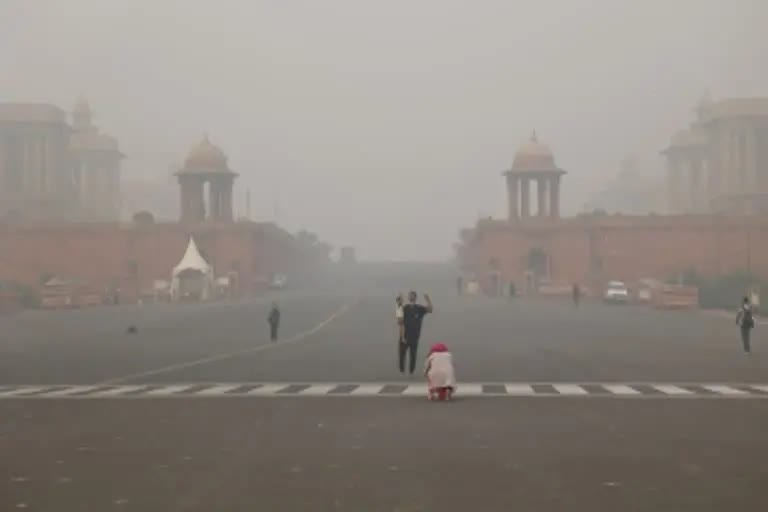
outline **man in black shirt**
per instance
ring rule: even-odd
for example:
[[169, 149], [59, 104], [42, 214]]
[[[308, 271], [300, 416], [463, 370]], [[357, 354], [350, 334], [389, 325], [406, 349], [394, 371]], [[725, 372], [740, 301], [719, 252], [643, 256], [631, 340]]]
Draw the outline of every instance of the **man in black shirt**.
[[409, 294], [409, 303], [403, 306], [403, 328], [404, 334], [403, 339], [399, 345], [399, 367], [402, 374], [405, 370], [405, 362], [406, 352], [410, 353], [409, 370], [411, 376], [415, 370], [417, 353], [423, 318], [427, 314], [433, 312], [433, 306], [430, 298], [428, 294], [423, 295], [427, 306], [416, 303], [417, 297], [417, 293], [412, 290]]

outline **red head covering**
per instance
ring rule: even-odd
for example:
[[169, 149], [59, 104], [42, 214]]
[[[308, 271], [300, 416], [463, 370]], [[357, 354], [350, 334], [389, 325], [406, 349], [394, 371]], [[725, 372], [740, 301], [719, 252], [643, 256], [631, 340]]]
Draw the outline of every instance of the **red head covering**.
[[446, 345], [442, 343], [435, 343], [437, 344], [433, 344], [430, 350], [430, 353], [448, 352], [448, 349]]

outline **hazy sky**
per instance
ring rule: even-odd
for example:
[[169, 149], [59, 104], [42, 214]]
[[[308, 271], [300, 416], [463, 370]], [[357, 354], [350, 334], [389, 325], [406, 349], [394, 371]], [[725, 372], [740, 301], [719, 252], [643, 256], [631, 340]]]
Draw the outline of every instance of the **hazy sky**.
[[127, 156], [124, 179], [161, 178], [205, 132], [229, 154], [231, 166], [242, 175], [236, 186], [239, 211], [246, 186], [252, 189], [253, 217], [270, 220], [275, 202], [279, 202], [279, 221], [290, 229], [309, 228], [335, 245], [355, 244], [362, 258], [428, 259], [446, 257], [460, 227], [472, 225], [479, 214], [502, 216], [506, 205], [501, 173], [533, 128], [553, 148], [559, 165], [569, 171], [563, 190], [563, 211], [573, 213], [613, 173], [625, 155], [634, 154], [654, 174], [661, 165], [657, 154], [674, 130], [689, 122], [692, 106], [707, 89], [713, 96], [768, 95], [768, 8], [763, 0], [215, 0], [0, 0], [0, 101], [46, 101], [69, 108], [78, 94], [86, 94], [103, 129], [118, 137]]

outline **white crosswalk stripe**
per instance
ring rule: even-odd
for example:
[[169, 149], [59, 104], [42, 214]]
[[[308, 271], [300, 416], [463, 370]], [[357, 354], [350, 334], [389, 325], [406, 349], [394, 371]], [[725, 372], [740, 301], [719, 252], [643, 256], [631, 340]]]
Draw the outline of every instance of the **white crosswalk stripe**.
[[640, 391], [632, 387], [627, 385], [617, 384], [606, 384], [602, 386], [611, 393], [617, 395], [627, 395], [625, 396], [634, 395], [639, 395], [642, 393]]
[[409, 385], [402, 393], [402, 395], [407, 396], [422, 396], [427, 397], [427, 385]]
[[288, 384], [265, 384], [265, 385], [258, 387], [247, 392], [246, 395], [251, 396], [264, 396], [273, 395], [284, 389], [290, 385]]
[[[96, 385], [0, 385], [0, 399], [65, 399], [69, 400], [94, 398], [115, 399], [222, 397], [369, 397], [427, 397], [427, 384], [406, 382], [376, 383], [366, 382], [356, 383], [342, 382], [308, 383], [304, 382], [264, 383], [237, 383], [135, 384], [105, 387]], [[768, 398], [768, 383], [673, 383], [637, 382], [625, 383], [609, 382], [603, 383], [587, 382], [583, 383], [541, 382], [477, 383], [458, 383], [455, 395], [456, 399], [476, 397], [546, 398], [550, 397], [631, 399], [636, 398], [695, 398], [718, 399], [741, 398]]]
[[46, 387], [20, 387], [22, 388], [0, 391], [0, 398], [18, 396], [27, 394], [32, 393], [46, 389]]
[[150, 396], [166, 396], [175, 394], [190, 388], [192, 385], [171, 385], [169, 386], [165, 386], [147, 391], [146, 394]]
[[552, 384], [552, 387], [559, 393], [563, 395], [587, 395], [588, 391], [580, 386], [573, 384]]
[[748, 394], [747, 392], [730, 386], [724, 385], [705, 385], [704, 388], [715, 393], [726, 395], [744, 395]]
[[240, 385], [235, 384], [233, 385], [218, 385], [198, 391], [195, 395], [202, 396], [215, 396], [227, 394], [228, 392], [238, 388]]
[[504, 386], [507, 394], [512, 395], [531, 395], [535, 394], [535, 390], [531, 385], [527, 384], [505, 384]]
[[73, 386], [60, 390], [52, 391], [45, 394], [49, 397], [54, 397], [70, 395], [77, 393], [88, 392], [86, 391], [91, 390], [98, 389], [98, 386]]
[[384, 385], [380, 384], [361, 384], [355, 389], [351, 393], [351, 395], [360, 396], [373, 396], [377, 395], [384, 389]]
[[482, 384], [466, 383], [468, 384], [462, 384], [459, 386], [457, 386], [457, 393], [460, 392], [468, 396], [480, 396], [484, 394]]
[[305, 389], [299, 392], [302, 395], [306, 395], [319, 396], [326, 395], [338, 386], [334, 384], [320, 384], [318, 385], [312, 385]]
[[139, 390], [146, 387], [145, 385], [125, 385], [102, 391], [89, 395], [92, 397], [109, 397], [121, 395]]
[[684, 395], [692, 395], [693, 392], [675, 385], [662, 384], [660, 385], [653, 385], [653, 388], [667, 395], [679, 396]]

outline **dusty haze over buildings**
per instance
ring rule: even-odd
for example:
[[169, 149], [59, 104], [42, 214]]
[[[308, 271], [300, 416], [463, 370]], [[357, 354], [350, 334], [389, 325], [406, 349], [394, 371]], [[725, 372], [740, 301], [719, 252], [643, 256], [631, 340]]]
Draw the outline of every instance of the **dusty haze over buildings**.
[[504, 216], [505, 187], [501, 172], [510, 165], [515, 150], [535, 128], [569, 173], [562, 199], [563, 215], [572, 214], [619, 169], [621, 160], [630, 153], [649, 163], [648, 173], [658, 173], [663, 165], [657, 155], [676, 128], [689, 122], [692, 107], [706, 90], [713, 96], [764, 96], [768, 90], [768, 37], [764, 33], [768, 9], [761, 0], [564, 0], [560, 1], [470, 0], [371, 1], [135, 0], [128, 2], [101, 0], [0, 0], [0, 101], [50, 102], [68, 108], [81, 93], [89, 99], [99, 125], [118, 138], [125, 156], [123, 180], [169, 181], [169, 171], [207, 131], [228, 154], [231, 168], [240, 174], [234, 213], [244, 214], [244, 190], [251, 188], [251, 217], [276, 220], [293, 230], [308, 228], [337, 245], [356, 245], [360, 258], [431, 259], [448, 257], [458, 228], [480, 214]]

